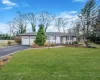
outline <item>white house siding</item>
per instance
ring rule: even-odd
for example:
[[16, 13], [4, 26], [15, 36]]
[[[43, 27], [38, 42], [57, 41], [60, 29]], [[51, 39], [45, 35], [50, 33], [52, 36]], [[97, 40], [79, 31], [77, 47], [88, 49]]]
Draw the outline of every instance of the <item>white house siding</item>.
[[48, 36], [46, 42], [51, 43], [56, 43], [56, 37], [54, 36]]
[[56, 44], [60, 44], [61, 43], [60, 38], [60, 36], [56, 36]]
[[66, 37], [62, 37], [62, 43], [65, 44], [66, 44]]
[[73, 37], [73, 41], [77, 41], [77, 38], [75, 37]]
[[47, 42], [52, 43], [60, 44], [61, 42], [60, 41], [60, 37], [58, 36], [50, 36], [47, 38]]

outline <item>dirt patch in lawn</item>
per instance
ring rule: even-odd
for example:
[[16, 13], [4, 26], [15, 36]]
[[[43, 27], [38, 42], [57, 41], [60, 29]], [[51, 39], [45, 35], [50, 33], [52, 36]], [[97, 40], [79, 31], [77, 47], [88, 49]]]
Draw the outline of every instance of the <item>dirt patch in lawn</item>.
[[12, 55], [10, 55], [5, 57], [4, 57], [0, 59], [0, 69], [10, 60], [12, 59]]

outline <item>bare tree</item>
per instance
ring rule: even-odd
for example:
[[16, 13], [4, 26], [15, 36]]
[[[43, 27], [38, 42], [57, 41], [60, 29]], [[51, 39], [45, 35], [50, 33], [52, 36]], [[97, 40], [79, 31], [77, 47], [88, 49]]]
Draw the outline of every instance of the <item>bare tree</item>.
[[52, 13], [46, 12], [41, 12], [37, 15], [39, 23], [44, 25], [45, 30], [46, 32], [48, 28], [51, 24], [51, 23], [55, 17]]
[[75, 24], [76, 25], [72, 27], [74, 28], [72, 28], [74, 33], [76, 33], [78, 36], [80, 34], [81, 28], [81, 24], [79, 22]]
[[68, 25], [68, 20], [64, 19], [62, 19], [61, 22], [61, 26], [63, 30], [64, 33], [66, 33], [67, 23]]
[[32, 31], [35, 32], [36, 32], [36, 24], [35, 26], [36, 22], [36, 18], [34, 13], [30, 12], [30, 13], [25, 14], [26, 18], [30, 23], [32, 27]]
[[68, 20], [66, 19], [60, 18], [56, 18], [55, 21], [55, 25], [59, 33], [60, 32], [61, 32], [62, 29], [63, 33], [66, 33], [67, 29]]
[[61, 25], [62, 21], [62, 18], [56, 18], [55, 21], [55, 25], [59, 33], [60, 32], [61, 32], [62, 23]]
[[16, 29], [14, 23], [12, 21], [7, 23], [9, 24], [7, 26], [9, 31], [10, 37], [11, 40], [11, 37], [14, 37], [16, 33]]
[[27, 28], [26, 21], [25, 14], [21, 14], [19, 11], [18, 14], [14, 19], [13, 22], [17, 31], [17, 35], [18, 34], [26, 33], [26, 26]]

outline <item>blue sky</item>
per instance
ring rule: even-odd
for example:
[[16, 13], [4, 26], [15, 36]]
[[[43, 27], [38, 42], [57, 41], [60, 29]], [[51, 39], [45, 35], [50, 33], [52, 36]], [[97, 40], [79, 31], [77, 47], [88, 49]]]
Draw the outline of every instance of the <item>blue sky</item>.
[[[84, 5], [86, 0], [0, 0], [0, 22], [4, 22], [5, 23], [10, 20], [15, 16], [17, 11], [26, 12], [36, 12], [34, 13], [42, 11], [48, 11], [53, 13], [58, 14], [62, 12], [69, 11], [67, 12], [71, 11], [75, 11], [80, 12], [81, 9]], [[96, 2], [100, 3], [100, 2], [99, 0]]]
[[[87, 0], [0, 0], [0, 24], [4, 24], [3, 25], [10, 21], [11, 20], [16, 16], [16, 12], [20, 11], [20, 12], [24, 13], [31, 12], [38, 13], [36, 12], [46, 11], [51, 12], [55, 14], [59, 15], [63, 14], [61, 15], [64, 15], [66, 11], [68, 15], [68, 12], [70, 16], [74, 14], [78, 14], [79, 13], [81, 9], [84, 5]], [[100, 0], [96, 0], [98, 5], [99, 3], [100, 5]]]

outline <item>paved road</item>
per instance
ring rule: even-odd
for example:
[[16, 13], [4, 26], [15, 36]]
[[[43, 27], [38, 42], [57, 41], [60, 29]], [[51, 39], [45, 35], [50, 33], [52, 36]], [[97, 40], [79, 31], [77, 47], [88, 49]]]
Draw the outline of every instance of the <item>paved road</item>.
[[17, 46], [13, 46], [4, 48], [0, 48], [0, 57], [7, 55], [14, 52], [19, 51], [26, 49], [30, 48], [28, 47], [30, 46], [26, 46], [16, 45]]

